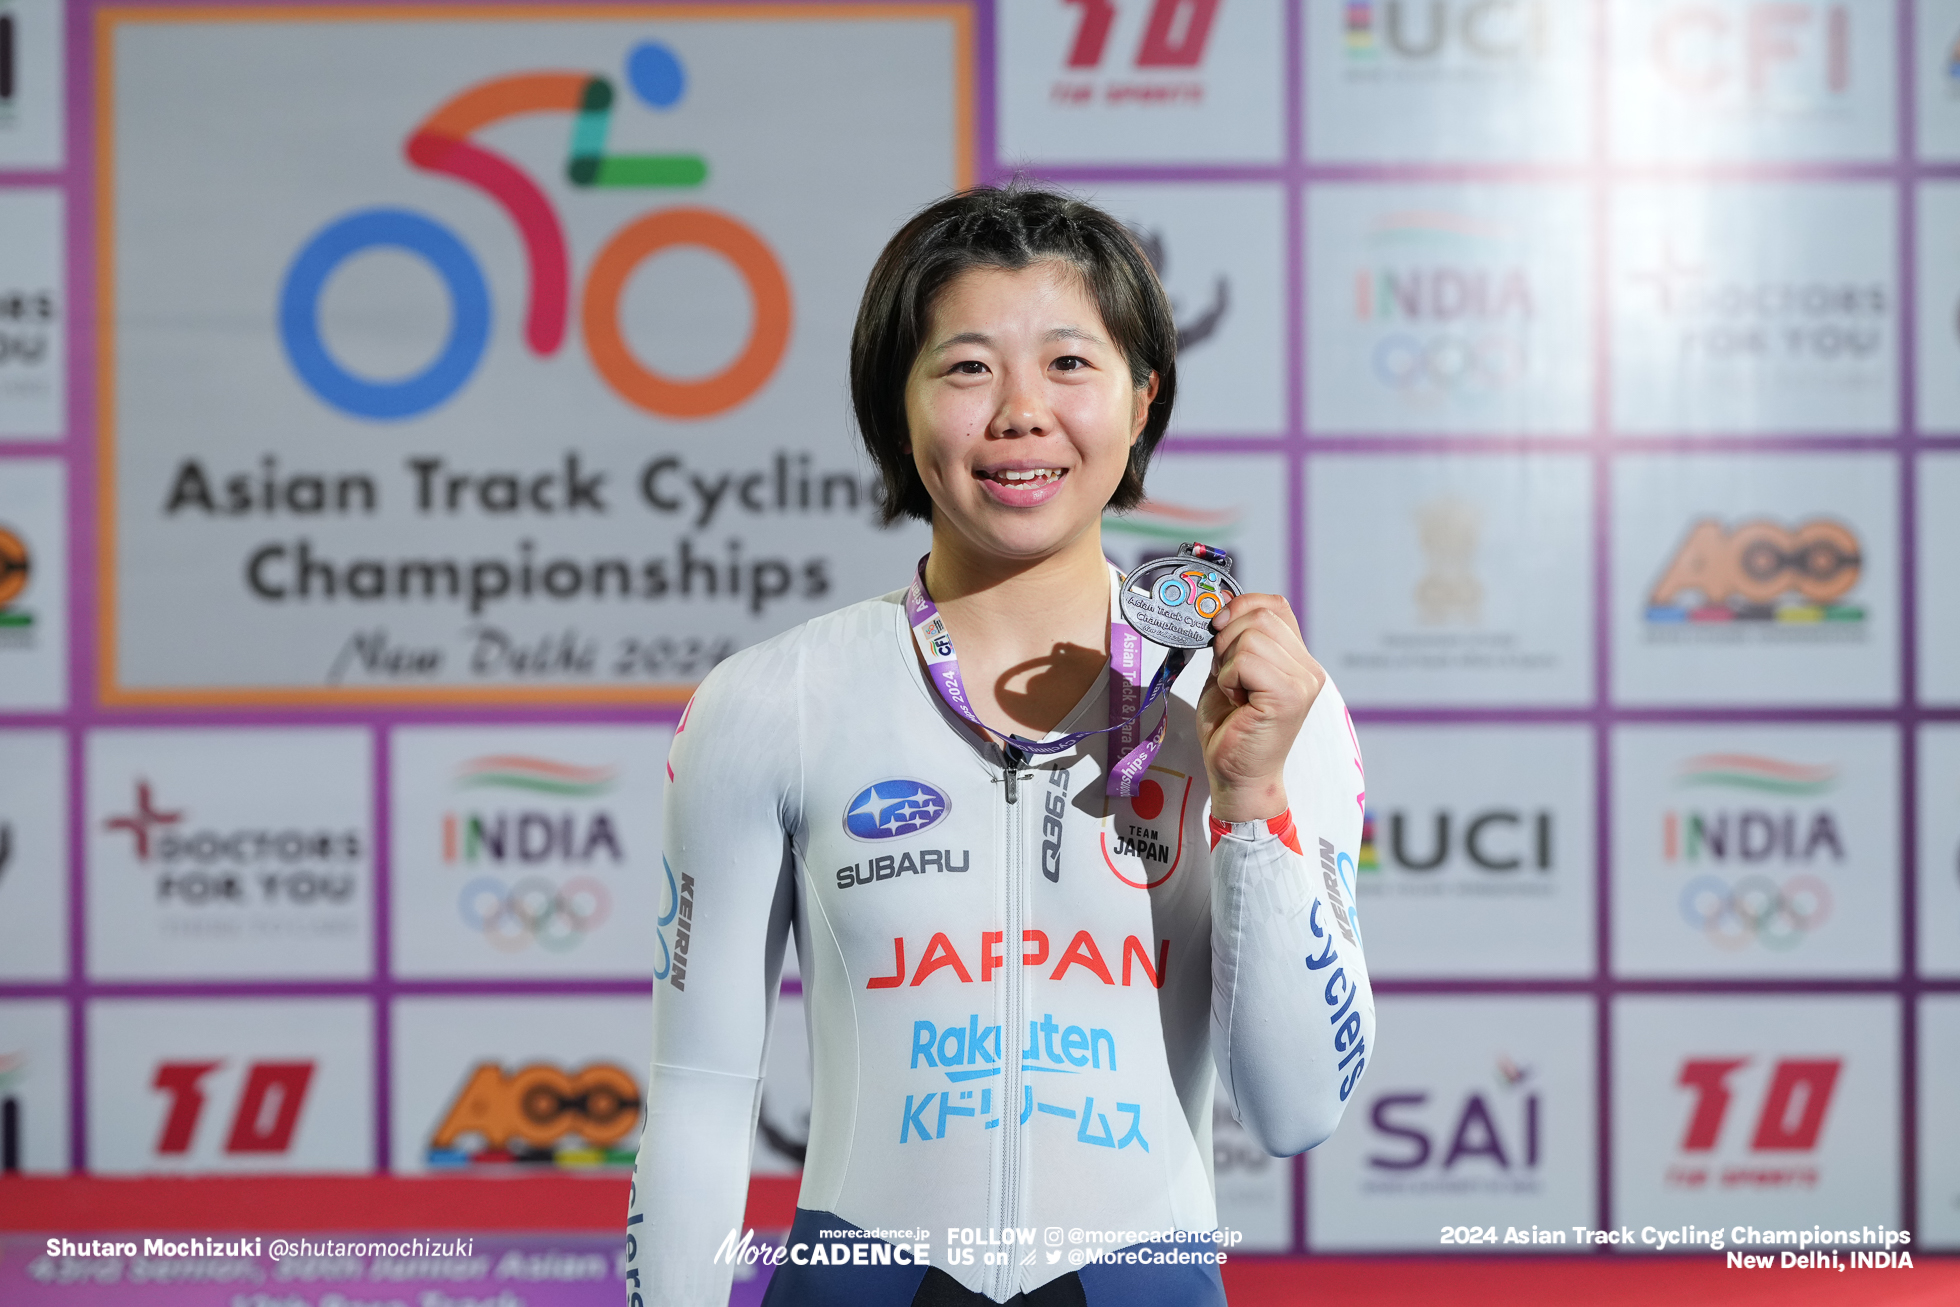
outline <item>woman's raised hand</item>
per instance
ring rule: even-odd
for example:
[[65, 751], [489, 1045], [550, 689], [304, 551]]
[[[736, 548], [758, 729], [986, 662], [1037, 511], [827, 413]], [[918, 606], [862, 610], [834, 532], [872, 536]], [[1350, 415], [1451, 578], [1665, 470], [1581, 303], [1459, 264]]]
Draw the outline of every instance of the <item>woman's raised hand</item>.
[[1270, 594], [1241, 593], [1214, 618], [1213, 669], [1198, 703], [1198, 729], [1212, 794], [1212, 815], [1221, 822], [1236, 822], [1276, 817], [1288, 808], [1283, 773], [1287, 757], [1311, 706], [1328, 677], [1306, 647], [1297, 621], [1285, 597]]

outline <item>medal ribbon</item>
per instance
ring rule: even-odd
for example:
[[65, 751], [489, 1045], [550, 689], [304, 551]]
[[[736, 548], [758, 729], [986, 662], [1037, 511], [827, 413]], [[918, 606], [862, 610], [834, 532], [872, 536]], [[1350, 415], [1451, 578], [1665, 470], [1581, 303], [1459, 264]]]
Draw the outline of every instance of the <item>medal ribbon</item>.
[[1030, 755], [1048, 755], [1067, 751], [1089, 736], [1115, 732], [1110, 755], [1118, 760], [1108, 767], [1106, 794], [1118, 797], [1133, 798], [1166, 737], [1169, 707], [1150, 735], [1141, 738], [1141, 716], [1167, 692], [1188, 661], [1190, 650], [1173, 647], [1146, 690], [1141, 685], [1145, 638], [1122, 618], [1116, 590], [1121, 577], [1111, 578], [1109, 716], [1113, 724], [1105, 728], [1076, 732], [1045, 742], [997, 731], [979, 720], [966, 693], [950, 633], [926, 588], [925, 569], [928, 556], [921, 558], [905, 600], [907, 618], [935, 689], [951, 709], [969, 723]]

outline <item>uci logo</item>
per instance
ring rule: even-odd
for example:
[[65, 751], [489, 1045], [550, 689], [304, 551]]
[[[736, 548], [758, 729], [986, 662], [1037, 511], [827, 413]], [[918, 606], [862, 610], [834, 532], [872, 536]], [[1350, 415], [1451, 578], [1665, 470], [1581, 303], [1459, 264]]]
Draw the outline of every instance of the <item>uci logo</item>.
[[[286, 274], [279, 305], [279, 329], [290, 365], [315, 396], [350, 416], [372, 420], [413, 418], [447, 401], [470, 379], [488, 345], [491, 315], [489, 287], [476, 257], [452, 230], [424, 214], [383, 206], [345, 214], [318, 232], [299, 250]], [[757, 233], [732, 215], [704, 207], [672, 207], [643, 214], [612, 234], [587, 270], [580, 323], [594, 370], [622, 400], [665, 419], [710, 417], [744, 403], [772, 377], [787, 347], [792, 317], [789, 283], [773, 252]], [[604, 75], [540, 71], [497, 78], [472, 86], [437, 109], [410, 133], [405, 152], [413, 167], [457, 179], [483, 192], [509, 216], [525, 247], [530, 293], [523, 336], [532, 354], [549, 358], [562, 346], [571, 309], [571, 274], [564, 230], [547, 194], [514, 163], [470, 139], [483, 128], [524, 114], [565, 113], [573, 119], [564, 177], [575, 188], [683, 189], [701, 186], [709, 175], [707, 161], [695, 154], [608, 154], [606, 148], [616, 92]], [[396, 380], [374, 380], [352, 373], [329, 353], [320, 330], [319, 305], [329, 279], [350, 257], [378, 247], [399, 249], [425, 260], [445, 284], [451, 304], [450, 332], [437, 357], [419, 372]], [[681, 245], [702, 249], [728, 263], [745, 282], [754, 309], [748, 338], [732, 363], [708, 377], [682, 380], [664, 376], [633, 355], [620, 328], [620, 306], [627, 282], [647, 259]], [[678, 57], [664, 44], [649, 42], [634, 48], [626, 64], [627, 80], [641, 104], [656, 111], [672, 109], [686, 94], [686, 76]]]
[[853, 838], [866, 841], [890, 839], [921, 832], [938, 823], [950, 811], [946, 796], [934, 787], [914, 780], [894, 779], [875, 783], [858, 793], [847, 806], [844, 816], [845, 831]]

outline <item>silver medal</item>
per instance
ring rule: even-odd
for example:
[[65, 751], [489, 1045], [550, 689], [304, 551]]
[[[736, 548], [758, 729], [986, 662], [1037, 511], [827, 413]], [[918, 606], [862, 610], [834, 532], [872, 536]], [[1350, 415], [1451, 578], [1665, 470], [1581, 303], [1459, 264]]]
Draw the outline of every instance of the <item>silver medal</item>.
[[1123, 617], [1143, 636], [1166, 647], [1192, 649], [1209, 646], [1213, 637], [1210, 620], [1243, 591], [1229, 570], [1233, 561], [1229, 553], [1195, 542], [1182, 545], [1177, 555], [1144, 562], [1130, 573], [1119, 597]]

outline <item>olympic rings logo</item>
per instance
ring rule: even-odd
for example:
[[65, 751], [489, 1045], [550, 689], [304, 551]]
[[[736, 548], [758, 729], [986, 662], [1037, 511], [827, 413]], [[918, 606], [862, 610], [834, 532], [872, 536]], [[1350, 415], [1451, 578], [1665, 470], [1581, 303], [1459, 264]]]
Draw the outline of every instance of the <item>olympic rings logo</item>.
[[1189, 603], [1200, 617], [1208, 621], [1220, 611], [1226, 600], [1219, 590], [1217, 573], [1202, 569], [1188, 568], [1178, 573], [1166, 576], [1157, 583], [1155, 599], [1166, 608], [1175, 608]]
[[496, 878], [480, 877], [463, 887], [458, 904], [463, 922], [502, 950], [522, 951], [533, 939], [547, 949], [561, 952], [572, 948], [609, 918], [612, 898], [602, 882], [581, 875], [558, 886], [540, 877], [529, 877], [508, 888]]
[[1403, 333], [1387, 335], [1376, 343], [1371, 361], [1377, 379], [1394, 391], [1446, 392], [1499, 389], [1521, 378], [1526, 369], [1525, 346], [1517, 336], [1500, 332], [1488, 332], [1472, 337], [1441, 334], [1422, 339]]
[[1729, 949], [1745, 948], [1752, 939], [1778, 951], [1795, 947], [1810, 931], [1822, 925], [1829, 917], [1834, 903], [1828, 885], [1816, 876], [1801, 873], [1780, 885], [1766, 875], [1744, 876], [1732, 886], [1716, 876], [1703, 875], [1686, 884], [1681, 894], [1680, 908], [1686, 923], [1704, 931], [1716, 945]]
[[[391, 421], [414, 417], [447, 401], [471, 378], [489, 342], [492, 297], [475, 255], [451, 230], [423, 213], [380, 206], [346, 214], [314, 234], [293, 259], [281, 290], [278, 322], [288, 361], [318, 398], [353, 417]], [[675, 207], [646, 214], [613, 233], [587, 271], [580, 322], [593, 367], [620, 399], [667, 419], [710, 417], [745, 402], [772, 377], [787, 348], [793, 314], [788, 279], [772, 251], [756, 232], [729, 214], [699, 207]], [[604, 75], [540, 72], [497, 78], [469, 88], [440, 107], [410, 134], [405, 153], [414, 167], [455, 178], [484, 192], [508, 214], [523, 242], [530, 276], [525, 339], [532, 354], [548, 358], [561, 346], [571, 309], [569, 258], [564, 231], [549, 198], [517, 165], [469, 139], [478, 130], [512, 117], [542, 113], [574, 115], [566, 178], [577, 188], [686, 188], [702, 185], [708, 173], [706, 160], [690, 154], [622, 155], [605, 151], [615, 90]], [[402, 250], [427, 262], [445, 285], [452, 309], [449, 335], [434, 361], [406, 378], [380, 381], [354, 374], [329, 354], [319, 327], [319, 304], [330, 277], [351, 257], [377, 247]], [[691, 380], [664, 376], [634, 356], [619, 325], [620, 305], [628, 280], [650, 257], [679, 246], [697, 247], [726, 261], [744, 281], [754, 308], [748, 338], [734, 360], [714, 375]], [[633, 49], [627, 64], [628, 81], [642, 102], [657, 111], [673, 107], [685, 95], [686, 73], [669, 47], [649, 41]]]

